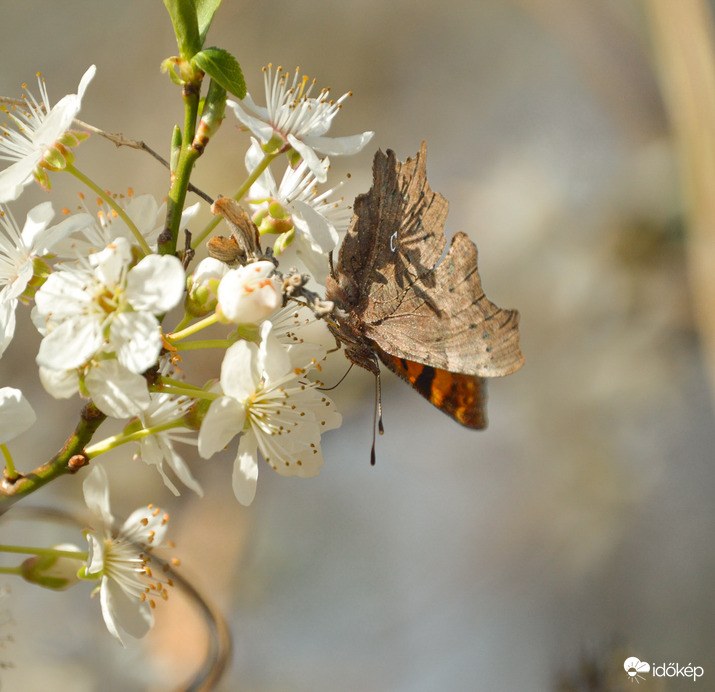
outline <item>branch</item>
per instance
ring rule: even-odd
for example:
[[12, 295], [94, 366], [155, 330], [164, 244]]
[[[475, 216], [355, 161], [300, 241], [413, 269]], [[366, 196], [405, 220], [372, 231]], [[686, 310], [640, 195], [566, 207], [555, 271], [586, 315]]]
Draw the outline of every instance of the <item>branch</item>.
[[92, 438], [100, 424], [106, 419], [106, 415], [97, 409], [91, 400], [82, 410], [80, 420], [73, 434], [68, 438], [63, 447], [52, 459], [26, 474], [20, 474], [11, 480], [4, 473], [0, 483], [0, 514], [4, 513], [16, 502], [23, 497], [31, 493], [57, 477], [70, 473], [75, 473], [82, 467], [89, 463], [83, 451], [85, 446]]
[[[105, 138], [114, 143], [117, 148], [125, 146], [146, 152], [154, 158], [166, 168], [170, 171], [170, 166], [167, 161], [144, 142], [140, 140], [127, 139], [121, 134], [115, 134], [109, 133], [78, 119], [74, 119], [74, 123], [81, 128]], [[206, 193], [189, 182], [188, 190], [199, 196], [209, 204], [213, 204], [213, 199]]]

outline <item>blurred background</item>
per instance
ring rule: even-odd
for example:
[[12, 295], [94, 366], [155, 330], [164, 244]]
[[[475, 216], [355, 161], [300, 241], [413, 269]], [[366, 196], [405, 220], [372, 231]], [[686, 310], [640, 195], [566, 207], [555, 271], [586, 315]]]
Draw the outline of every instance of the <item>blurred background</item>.
[[[375, 139], [358, 156], [333, 160], [332, 182], [343, 180], [346, 200], [369, 189], [373, 151], [392, 147], [403, 161], [427, 141], [429, 183], [450, 201], [447, 235], [463, 229], [479, 246], [480, 272], [487, 295], [501, 307], [519, 309], [526, 366], [515, 375], [489, 383], [489, 429], [476, 434], [453, 423], [389, 373], [383, 377], [384, 436], [377, 441], [377, 466], [369, 467], [374, 379], [356, 367], [332, 395], [344, 417], [343, 427], [323, 437], [324, 466], [316, 480], [285, 479], [262, 467], [256, 500], [249, 509], [236, 503], [229, 482], [235, 447], [205, 462], [189, 446], [181, 450], [206, 492], [202, 501], [189, 491], [174, 499], [155, 472], [123, 452], [103, 461], [112, 479], [112, 505], [118, 517], [149, 501], [168, 508], [182, 573], [225, 614], [233, 636], [233, 659], [217, 689], [245, 692], [396, 692], [626, 689], [625, 658], [705, 667], [700, 683], [644, 681], [638, 689], [707, 689], [715, 672], [712, 583], [715, 560], [715, 486], [712, 378], [715, 351], [712, 280], [714, 90], [708, 41], [711, 4], [697, 0], [461, 0], [332, 3], [325, 0], [223, 1], [206, 42], [228, 49], [238, 58], [255, 101], [264, 103], [261, 67], [269, 62], [305, 72], [338, 95], [352, 91], [330, 134], [347, 135], [374, 129]], [[16, 97], [39, 69], [46, 79], [52, 103], [75, 89], [89, 63], [98, 67], [79, 116], [97, 127], [143, 141], [164, 154], [183, 109], [178, 91], [159, 71], [160, 60], [178, 52], [163, 3], [25, 0], [2, 8], [0, 94]], [[147, 639], [123, 650], [104, 629], [98, 604], [84, 585], [58, 595], [16, 581], [7, 601], [0, 690], [181, 690], [205, 656], [206, 628], [194, 606], [179, 594], [157, 609], [155, 628]], [[19, 469], [29, 470], [55, 453], [78, 418], [79, 400], [55, 402], [42, 392], [32, 360], [40, 341], [24, 312], [16, 339], [0, 363], [0, 385], [21, 387], [39, 414], [37, 427], [11, 445]], [[77, 166], [111, 191], [166, 195], [167, 173], [147, 155], [93, 138], [79, 149]], [[235, 130], [232, 114], [198, 165], [193, 182], [212, 195], [231, 194], [242, 180], [246, 137]], [[73, 537], [66, 527], [18, 520], [9, 515], [0, 524], [1, 542], [40, 545]], [[81, 475], [52, 482], [28, 503], [82, 510]], [[54, 175], [55, 207], [71, 206], [80, 184]], [[11, 209], [19, 219], [46, 194], [30, 188]], [[336, 383], [347, 364], [337, 353], [322, 379]], [[217, 362], [193, 364], [215, 374]]]

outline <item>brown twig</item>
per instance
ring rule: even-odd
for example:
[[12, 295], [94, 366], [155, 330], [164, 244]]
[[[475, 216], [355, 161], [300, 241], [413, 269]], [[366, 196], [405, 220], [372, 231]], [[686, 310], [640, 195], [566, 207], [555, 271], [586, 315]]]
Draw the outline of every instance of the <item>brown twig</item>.
[[[109, 133], [78, 119], [74, 119], [75, 124], [85, 130], [105, 138], [114, 143], [117, 148], [124, 146], [146, 152], [169, 170], [170, 166], [166, 160], [144, 142], [140, 140], [127, 139], [121, 133], [117, 134]], [[209, 204], [213, 204], [213, 199], [206, 193], [189, 182], [188, 190], [199, 196]]]

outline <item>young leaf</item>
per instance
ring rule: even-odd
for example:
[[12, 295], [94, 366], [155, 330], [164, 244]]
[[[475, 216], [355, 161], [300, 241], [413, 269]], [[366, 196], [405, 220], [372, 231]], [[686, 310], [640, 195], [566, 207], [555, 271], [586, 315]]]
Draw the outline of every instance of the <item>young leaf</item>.
[[185, 59], [189, 60], [201, 49], [202, 43], [199, 36], [199, 30], [196, 7], [193, 0], [163, 0], [171, 18], [181, 56]]
[[240, 66], [234, 57], [224, 49], [214, 47], [203, 50], [194, 55], [191, 61], [193, 67], [197, 67], [207, 74], [221, 86], [239, 99], [243, 99], [246, 94], [246, 87]]
[[195, 0], [201, 45], [203, 46], [209, 28], [213, 19], [213, 17], [222, 0]]

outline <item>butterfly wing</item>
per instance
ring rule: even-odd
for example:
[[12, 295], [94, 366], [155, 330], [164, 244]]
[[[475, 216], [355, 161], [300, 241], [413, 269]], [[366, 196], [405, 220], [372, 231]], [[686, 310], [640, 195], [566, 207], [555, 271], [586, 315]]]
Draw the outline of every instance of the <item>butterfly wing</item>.
[[477, 248], [464, 233], [456, 233], [445, 257], [440, 262], [446, 243], [444, 228], [448, 205], [442, 196], [430, 190], [426, 175], [426, 148], [424, 143], [416, 157], [400, 163], [393, 152], [377, 152], [373, 166], [374, 182], [369, 192], [356, 199], [353, 219], [341, 250], [336, 278], [344, 288], [361, 326], [362, 336], [376, 343], [386, 354], [451, 372], [482, 377], [509, 375], [523, 365], [523, 356], [519, 348], [518, 313], [512, 310], [503, 310], [487, 299], [483, 291], [477, 268]]
[[481, 430], [487, 426], [486, 407], [486, 381], [479, 377], [455, 373], [390, 355], [378, 348], [376, 350], [381, 360], [394, 372], [405, 380], [432, 404], [466, 427]]

